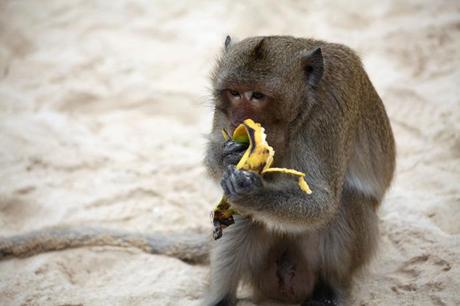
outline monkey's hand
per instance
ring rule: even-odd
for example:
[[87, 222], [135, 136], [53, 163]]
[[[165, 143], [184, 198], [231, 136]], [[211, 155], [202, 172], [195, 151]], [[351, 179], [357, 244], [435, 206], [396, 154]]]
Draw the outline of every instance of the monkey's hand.
[[248, 148], [248, 144], [247, 144], [236, 142], [232, 140], [228, 140], [224, 142], [223, 147], [223, 166], [226, 167], [230, 165], [236, 165], [240, 160], [247, 149]]
[[225, 197], [231, 202], [238, 202], [238, 200], [250, 195], [264, 187], [263, 186], [263, 182], [261, 176], [253, 171], [239, 170], [234, 166], [230, 165], [225, 170], [221, 181], [221, 185], [224, 191]]

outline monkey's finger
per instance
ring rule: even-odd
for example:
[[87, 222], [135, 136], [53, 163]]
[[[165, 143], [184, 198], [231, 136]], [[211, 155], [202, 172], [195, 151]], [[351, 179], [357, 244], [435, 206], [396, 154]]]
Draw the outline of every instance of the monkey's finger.
[[236, 171], [236, 169], [235, 165], [227, 165], [224, 171], [223, 176], [223, 180], [224, 178], [228, 178], [230, 177], [232, 173]]
[[232, 172], [230, 179], [231, 177], [231, 179], [238, 188], [242, 189], [246, 189], [252, 185], [252, 181], [250, 173], [247, 171], [237, 171], [239, 170]]
[[238, 185], [242, 191], [247, 192], [253, 191], [262, 187], [263, 185], [262, 179], [258, 174], [251, 171], [241, 171], [241, 175], [237, 176], [238, 181]]
[[229, 190], [227, 184], [228, 178], [223, 178], [220, 182], [220, 184], [222, 188], [225, 195], [229, 194]]
[[224, 173], [223, 177], [220, 183], [222, 188], [223, 188], [225, 194], [227, 195], [231, 195], [235, 193], [235, 188], [231, 180], [231, 176], [234, 171], [235, 170], [236, 170], [234, 166], [228, 166]]
[[230, 187], [230, 191], [229, 195], [231, 196], [235, 196], [241, 193], [241, 190], [240, 186], [239, 186], [234, 172], [233, 171], [230, 175], [230, 176], [228, 179], [228, 184]]
[[250, 178], [252, 185], [258, 188], [262, 187], [263, 185], [262, 179], [260, 175], [256, 173], [252, 172], [250, 172]]
[[248, 145], [246, 144], [240, 143], [230, 140], [229, 140], [224, 143], [223, 154], [224, 156], [237, 152], [243, 152], [247, 149]]
[[258, 187], [258, 185], [254, 183], [254, 181], [252, 177], [254, 175], [251, 172], [242, 170], [243, 171], [237, 170], [231, 174], [230, 179], [235, 189], [235, 193], [239, 195], [246, 194], [253, 191], [254, 189]]
[[238, 177], [241, 176], [243, 171], [236, 169], [236, 167], [232, 166], [230, 167], [229, 168], [229, 178], [228, 178], [230, 186], [231, 186], [231, 190], [230, 190], [233, 195], [236, 195], [242, 191], [242, 186], [240, 186], [241, 182], [241, 178]]
[[228, 165], [227, 167], [226, 165], [226, 168], [223, 173], [222, 180], [228, 178], [231, 172], [230, 168], [231, 166], [232, 165]]
[[237, 189], [236, 191], [235, 185], [232, 180], [231, 177], [221, 181], [222, 186], [224, 190], [225, 195], [229, 196], [231, 197], [236, 195], [237, 193]]
[[226, 155], [223, 159], [224, 166], [232, 165], [236, 165], [241, 159], [244, 154], [244, 150], [243, 152], [238, 152]]

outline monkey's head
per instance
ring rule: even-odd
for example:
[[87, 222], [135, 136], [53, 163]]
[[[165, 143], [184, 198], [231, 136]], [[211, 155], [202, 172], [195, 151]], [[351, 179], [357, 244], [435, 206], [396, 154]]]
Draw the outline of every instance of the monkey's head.
[[231, 38], [227, 36], [223, 54], [219, 60], [212, 76], [213, 93], [215, 102], [215, 120], [219, 122], [220, 128], [225, 128], [231, 131], [243, 121], [248, 118], [260, 123], [267, 129], [269, 140], [275, 131], [284, 130], [308, 107], [310, 93], [318, 88], [323, 72], [323, 58], [320, 48], [307, 50], [304, 39], [299, 39], [292, 37], [276, 36], [248, 38], [237, 43], [232, 43]]

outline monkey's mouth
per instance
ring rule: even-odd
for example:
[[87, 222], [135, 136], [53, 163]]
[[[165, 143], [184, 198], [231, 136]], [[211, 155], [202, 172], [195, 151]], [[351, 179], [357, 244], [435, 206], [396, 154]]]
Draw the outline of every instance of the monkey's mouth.
[[229, 129], [230, 135], [234, 135], [233, 134], [237, 127], [239, 127], [242, 123], [243, 125], [244, 121], [249, 119], [251, 120], [255, 120], [251, 118], [247, 118], [244, 120], [239, 120], [231, 121], [230, 124]]
[[228, 131], [227, 131], [229, 135], [233, 135], [233, 134], [236, 129], [241, 123], [231, 123], [229, 126]]
[[229, 135], [233, 135], [234, 132], [238, 125], [231, 124], [228, 130], [229, 134]]

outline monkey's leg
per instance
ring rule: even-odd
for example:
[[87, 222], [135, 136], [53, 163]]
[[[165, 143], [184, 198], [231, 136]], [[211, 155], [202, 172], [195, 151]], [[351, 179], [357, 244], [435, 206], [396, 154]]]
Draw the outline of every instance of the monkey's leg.
[[209, 289], [205, 298], [204, 305], [211, 306], [228, 306], [236, 304], [236, 293], [239, 282], [243, 275], [248, 272], [251, 262], [257, 259], [259, 252], [264, 248], [259, 246], [256, 240], [259, 231], [258, 226], [253, 224], [250, 220], [235, 216], [235, 224], [225, 229], [224, 235], [220, 239], [215, 241], [210, 255], [211, 267], [211, 271]]
[[341, 208], [334, 222], [321, 234], [320, 243], [320, 251], [322, 255], [323, 262], [321, 264], [322, 268], [320, 278], [311, 299], [302, 305], [344, 305], [349, 298], [352, 285], [356, 274], [360, 272], [368, 263], [374, 254], [376, 250], [378, 242], [378, 219], [374, 208], [377, 204], [377, 200], [352, 190], [344, 190], [342, 194], [341, 202]]

